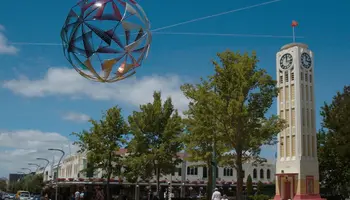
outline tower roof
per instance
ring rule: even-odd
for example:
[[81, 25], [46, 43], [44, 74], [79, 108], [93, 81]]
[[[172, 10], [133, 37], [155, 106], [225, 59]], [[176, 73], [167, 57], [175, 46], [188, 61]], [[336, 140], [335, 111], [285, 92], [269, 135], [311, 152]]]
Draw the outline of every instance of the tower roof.
[[301, 43], [291, 43], [287, 44], [283, 46], [282, 46], [280, 50], [284, 50], [295, 46], [298, 46], [303, 48], [308, 49], [308, 45]]

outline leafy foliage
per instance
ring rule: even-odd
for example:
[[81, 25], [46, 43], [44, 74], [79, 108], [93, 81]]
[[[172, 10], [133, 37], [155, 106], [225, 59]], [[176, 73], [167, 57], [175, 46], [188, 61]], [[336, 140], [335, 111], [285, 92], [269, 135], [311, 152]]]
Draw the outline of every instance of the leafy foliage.
[[250, 199], [253, 200], [270, 200], [271, 198], [271, 197], [267, 195], [260, 194], [258, 195], [250, 196]]
[[0, 191], [6, 191], [7, 187], [7, 183], [5, 179], [0, 179]]
[[169, 174], [174, 170], [174, 166], [181, 162], [177, 155], [183, 147], [181, 139], [183, 128], [182, 120], [177, 111], [173, 106], [171, 98], [167, 98], [162, 105], [161, 92], [154, 92], [154, 98], [153, 102], [140, 106], [140, 112], [134, 111], [132, 115], [128, 119], [133, 137], [128, 146], [128, 151], [131, 155], [127, 157], [126, 173], [129, 179], [137, 180], [138, 178], [149, 179], [158, 173], [157, 180], [157, 185], [159, 190], [159, 176], [162, 174]]
[[[112, 175], [121, 175], [122, 160], [122, 156], [118, 152], [122, 146], [126, 143], [125, 137], [129, 131], [129, 127], [124, 119], [121, 114], [121, 110], [118, 106], [110, 108], [104, 115], [102, 119], [98, 121], [90, 119], [92, 126], [89, 131], [83, 131], [79, 133], [71, 133], [79, 139], [75, 142], [80, 148], [80, 152], [86, 152], [87, 154], [88, 161], [90, 164], [86, 171], [100, 169], [104, 172], [103, 177], [107, 178], [107, 187], [109, 187], [109, 181]], [[109, 199], [109, 190], [107, 190], [107, 199]]]
[[350, 186], [350, 144], [350, 86], [345, 86], [342, 92], [337, 93], [330, 104], [325, 104], [321, 109], [321, 114], [323, 118], [322, 129], [318, 134], [318, 153], [320, 172], [320, 179], [322, 184], [327, 188], [332, 188], [335, 192], [347, 197], [350, 193], [349, 184]]
[[[187, 98], [191, 100], [188, 111], [184, 113], [187, 117], [184, 121], [186, 126], [186, 133], [184, 134], [183, 139], [185, 146], [185, 152], [190, 155], [185, 159], [192, 162], [204, 162], [204, 165], [209, 169], [208, 180], [208, 191], [211, 191], [215, 188], [211, 188], [212, 182], [213, 169], [212, 160], [214, 147], [215, 149], [215, 160], [219, 163], [226, 150], [222, 142], [215, 142], [220, 141], [219, 137], [222, 136], [217, 132], [216, 125], [216, 115], [214, 109], [207, 109], [207, 107], [214, 107], [213, 95], [216, 95], [213, 92], [209, 83], [203, 80], [202, 84], [193, 85], [187, 84], [180, 87]], [[207, 192], [207, 199], [211, 199], [211, 193]]]
[[[243, 54], [227, 51], [218, 54], [219, 62], [213, 61], [215, 68], [215, 74], [209, 77], [207, 81], [202, 79], [200, 84], [197, 88], [203, 87], [208, 101], [202, 104], [202, 111], [206, 111], [207, 119], [212, 123], [207, 126], [217, 132], [217, 143], [224, 145], [227, 151], [225, 160], [229, 161], [226, 164], [236, 168], [238, 180], [237, 179], [236, 196], [237, 200], [241, 199], [243, 184], [243, 177], [242, 166], [243, 162], [250, 160], [261, 162], [265, 160], [260, 158], [260, 147], [265, 144], [274, 144], [277, 133], [284, 128], [284, 121], [275, 116], [266, 117], [266, 114], [278, 93], [278, 88], [276, 88], [276, 83], [266, 71], [257, 67], [258, 60], [254, 51], [251, 56], [247, 53]], [[211, 121], [214, 116], [208, 116], [209, 113], [215, 116], [215, 121]], [[189, 98], [196, 104], [196, 98]]]
[[15, 193], [19, 190], [24, 190], [28, 191], [32, 193], [40, 193], [44, 185], [43, 180], [43, 176], [42, 174], [38, 174], [34, 175], [29, 174], [25, 176], [22, 179], [17, 182], [13, 182], [9, 183], [8, 191], [14, 193]]
[[247, 194], [248, 196], [253, 194], [253, 184], [251, 175], [249, 174], [246, 181], [246, 186]]
[[257, 195], [258, 195], [262, 194], [263, 188], [264, 186], [262, 182], [260, 181], [258, 181], [257, 186]]

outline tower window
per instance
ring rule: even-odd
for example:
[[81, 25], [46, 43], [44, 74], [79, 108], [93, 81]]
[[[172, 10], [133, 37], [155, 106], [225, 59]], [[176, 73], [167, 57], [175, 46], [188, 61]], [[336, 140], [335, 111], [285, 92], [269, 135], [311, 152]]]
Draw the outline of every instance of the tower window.
[[288, 71], [286, 71], [285, 74], [285, 82], [288, 82], [289, 80]]
[[310, 142], [311, 140], [310, 135], [307, 135], [307, 142], [308, 146], [307, 144], [308, 149], [307, 156], [311, 156], [311, 147]]
[[279, 145], [280, 147], [280, 157], [284, 157], [284, 137], [280, 137]]
[[283, 89], [280, 89], [279, 92], [278, 96], [279, 94], [279, 101], [282, 102], [283, 102]]
[[310, 136], [312, 137], [312, 141], [310, 142], [312, 142], [311, 147], [312, 145], [312, 156], [315, 157], [316, 156], [315, 151], [315, 137], [314, 136]]
[[270, 179], [271, 177], [271, 173], [270, 169], [267, 169], [267, 179]]
[[295, 141], [296, 139], [295, 135], [292, 136], [292, 142], [291, 140], [292, 144], [292, 156], [295, 156], [296, 152], [295, 142], [297, 141]]
[[305, 74], [305, 80], [307, 83], [308, 80], [308, 76], [306, 72]]
[[303, 152], [303, 156], [306, 156], [306, 139], [304, 134], [302, 137], [303, 138], [302, 145], [303, 149], [302, 147]]
[[295, 87], [293, 83], [291, 86], [291, 100], [294, 100], [295, 98]]
[[309, 116], [309, 109], [306, 109], [306, 127], [309, 127], [309, 121], [310, 123]]
[[291, 75], [291, 80], [294, 81], [294, 72], [292, 72]]
[[312, 75], [310, 73], [309, 78], [310, 83], [312, 83]]
[[292, 114], [291, 121], [291, 125], [292, 127], [295, 126], [295, 108], [292, 108], [292, 111], [291, 116]]
[[309, 100], [308, 96], [309, 98], [309, 94], [308, 87], [309, 86], [305, 85], [305, 90], [306, 96], [305, 100], [308, 101]]
[[286, 124], [288, 128], [290, 124], [289, 119], [289, 110], [286, 110], [286, 114], [285, 119], [287, 124]]
[[303, 72], [301, 72], [300, 75], [300, 79], [303, 80]]
[[300, 92], [301, 90], [301, 100], [304, 100], [304, 88], [302, 83], [300, 88], [301, 88]]
[[290, 155], [290, 136], [287, 136], [286, 139], [286, 156], [289, 157]]
[[305, 125], [305, 110], [306, 109], [302, 108], [302, 123], [304, 127]]
[[310, 86], [310, 101], [312, 101], [313, 97], [313, 93], [312, 86]]
[[279, 79], [281, 84], [283, 83], [283, 76], [281, 75]]
[[285, 88], [285, 100], [286, 102], [289, 101], [289, 88], [287, 85]]

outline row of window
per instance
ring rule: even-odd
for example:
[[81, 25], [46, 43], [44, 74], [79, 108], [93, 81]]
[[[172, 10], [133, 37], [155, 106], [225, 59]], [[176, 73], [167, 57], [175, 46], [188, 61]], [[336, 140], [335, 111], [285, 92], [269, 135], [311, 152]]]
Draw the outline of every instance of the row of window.
[[[310, 73], [308, 77], [308, 75], [306, 72], [304, 75], [302, 71], [300, 77], [302, 79], [300, 80], [305, 80], [305, 82], [306, 82], [310, 81], [308, 82], [312, 83], [312, 76]], [[289, 76], [288, 71], [285, 71], [284, 78], [283, 80], [283, 75], [280, 75], [280, 79], [279, 79], [281, 84], [285, 81], [286, 83], [289, 82]], [[293, 80], [295, 79], [294, 72], [291, 72], [291, 81], [295, 81]]]
[[[196, 167], [187, 167], [187, 175], [198, 175], [198, 168]], [[231, 168], [224, 168], [223, 171], [223, 176], [233, 176], [233, 169]], [[207, 178], [208, 176], [208, 171], [207, 167], [203, 167], [203, 175], [202, 173], [203, 178]], [[266, 172], [266, 178], [269, 179], [271, 178], [271, 173], [270, 169], [267, 169]], [[260, 179], [264, 179], [264, 169], [260, 169]], [[254, 169], [253, 172], [253, 178], [256, 179], [257, 177], [257, 169]], [[217, 167], [216, 168], [216, 178], [218, 178], [219, 171]], [[243, 177], [245, 177], [245, 171], [243, 171]], [[181, 173], [178, 175], [181, 176]]]
[[[291, 86], [290, 94], [290, 98], [289, 95], [289, 86], [285, 86], [285, 88], [284, 90], [280, 90], [279, 95], [279, 102], [286, 102], [290, 100], [294, 100], [295, 98], [295, 86], [293, 83]], [[305, 87], [302, 83], [300, 86], [301, 90], [300, 91], [301, 100], [312, 101], [313, 101], [313, 90], [312, 86], [305, 85]]]

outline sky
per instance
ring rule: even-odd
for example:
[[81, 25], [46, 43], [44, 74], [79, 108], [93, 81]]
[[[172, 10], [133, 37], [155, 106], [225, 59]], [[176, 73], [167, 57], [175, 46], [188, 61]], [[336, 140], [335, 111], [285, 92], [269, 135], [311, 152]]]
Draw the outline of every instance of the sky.
[[[307, 43], [315, 56], [315, 88], [318, 129], [321, 121], [319, 114], [320, 108], [325, 102], [330, 102], [336, 92], [342, 90], [344, 85], [349, 84], [350, 26], [348, 20], [348, 12], [350, 8], [350, 0], [325, 1], [283, 0], [259, 6], [251, 6], [267, 2], [263, 0], [222, 0], [217, 2], [206, 0], [141, 0], [140, 4], [147, 14], [153, 29], [164, 27], [182, 22], [232, 10], [237, 10], [226, 14], [167, 28], [161, 31], [175, 34], [154, 34], [149, 55], [137, 71], [136, 75], [126, 80], [112, 84], [94, 83], [79, 76], [72, 68], [63, 55], [62, 47], [58, 45], [44, 45], [43, 43], [60, 44], [60, 31], [69, 10], [77, 0], [53, 1], [38, 0], [34, 1], [18, 0], [20, 1], [3, 1], [0, 10], [0, 129], [0, 176], [8, 177], [9, 172], [24, 171], [20, 168], [27, 168], [29, 162], [44, 164], [36, 161], [36, 157], [51, 159], [60, 155], [46, 150], [50, 148], [63, 148], [68, 155], [75, 152], [77, 148], [70, 144], [76, 139], [69, 134], [89, 128], [88, 118], [99, 119], [103, 111], [116, 105], [122, 106], [124, 116], [128, 115], [140, 105], [151, 101], [153, 90], [161, 90], [163, 97], [171, 96], [177, 109], [181, 111], [186, 110], [188, 101], [183, 95], [179, 88], [183, 83], [193, 83], [213, 72], [211, 60], [216, 58], [216, 53], [228, 49], [242, 52], [255, 50], [260, 60], [259, 67], [264, 68], [275, 78], [275, 53], [284, 45], [292, 42], [291, 20], [300, 22], [296, 30], [297, 42]], [[262, 155], [270, 159], [274, 158], [276, 147], [264, 147]], [[276, 105], [272, 105], [271, 112], [276, 112]], [[41, 43], [32, 45], [19, 43]]]

